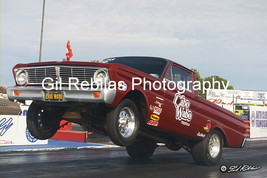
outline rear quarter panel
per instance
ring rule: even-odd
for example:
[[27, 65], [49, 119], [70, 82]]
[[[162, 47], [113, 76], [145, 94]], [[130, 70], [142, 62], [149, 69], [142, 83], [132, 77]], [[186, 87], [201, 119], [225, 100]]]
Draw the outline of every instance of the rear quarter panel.
[[227, 110], [210, 102], [205, 99], [200, 99], [201, 106], [203, 117], [208, 118], [206, 119], [210, 118], [214, 124], [212, 124], [212, 129], [216, 128], [221, 130], [224, 134], [226, 138], [227, 144], [226, 142], [226, 146], [231, 147], [239, 147], [242, 143], [246, 129], [244, 122], [242, 118]]
[[[155, 102], [162, 102], [162, 112], [160, 115], [159, 124], [153, 129], [162, 129], [191, 139], [200, 140], [204, 139], [196, 135], [200, 132], [206, 135], [213, 129], [218, 129], [225, 135], [226, 141], [226, 146], [231, 147], [239, 147], [242, 143], [244, 136], [245, 130], [245, 126], [243, 120], [239, 117], [229, 111], [214, 104], [210, 102], [203, 98], [201, 98], [193, 92], [194, 93], [187, 91], [184, 93], [185, 97], [191, 102], [190, 108], [192, 111], [193, 116], [189, 127], [179, 124], [175, 118], [176, 111], [173, 103], [173, 99], [176, 92], [175, 91], [153, 90], [148, 90], [148, 85], [146, 85], [146, 90], [144, 90], [143, 84], [134, 87], [134, 89], [140, 92], [144, 95], [146, 101], [147, 107], [147, 121], [149, 121], [151, 115], [153, 114], [150, 108], [151, 106], [155, 105]], [[144, 73], [132, 68], [119, 64], [112, 64], [109, 69], [110, 75], [111, 80], [116, 81], [124, 81], [127, 85], [127, 90], [123, 91], [117, 90], [116, 96], [114, 102], [110, 106], [114, 107], [118, 105], [123, 98], [132, 90], [132, 78], [137, 77], [142, 79], [145, 77], [147, 81], [161, 81], [161, 80]], [[205, 129], [207, 123], [211, 123], [210, 129]]]

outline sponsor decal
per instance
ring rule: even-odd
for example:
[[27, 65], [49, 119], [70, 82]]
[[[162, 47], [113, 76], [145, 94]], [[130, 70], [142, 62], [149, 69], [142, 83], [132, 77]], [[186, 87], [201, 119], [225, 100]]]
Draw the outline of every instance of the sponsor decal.
[[27, 127], [26, 126], [26, 130], [25, 134], [26, 132], [26, 137], [29, 142], [33, 143], [37, 141], [38, 139], [32, 136]]
[[150, 111], [153, 111], [154, 110], [154, 106], [152, 105], [149, 106]]
[[197, 136], [204, 138], [206, 135], [207, 134], [204, 134], [200, 132], [199, 133], [198, 131]]
[[215, 104], [220, 105], [233, 105], [234, 104], [234, 100], [233, 100], [230, 102], [225, 102], [221, 99], [216, 99], [210, 98], [212, 99], [208, 99], [209, 101]]
[[192, 111], [190, 109], [190, 101], [183, 95], [181, 95], [179, 91], [175, 94], [173, 101], [173, 103], [175, 107], [176, 111], [176, 120], [181, 121], [181, 124], [186, 126], [190, 126], [190, 122], [192, 119]]
[[150, 117], [150, 119], [155, 121], [159, 121], [160, 117], [158, 115], [152, 114]]
[[162, 110], [162, 108], [155, 106], [154, 105], [153, 112], [154, 114], [159, 115], [161, 114]]
[[207, 123], [203, 128], [206, 132], [209, 132], [211, 128], [211, 123]]
[[[156, 105], [150, 105], [149, 107], [150, 111], [154, 112], [152, 113], [159, 116], [161, 114], [162, 110], [162, 108], [161, 108], [163, 104], [163, 99], [157, 96], [156, 99], [157, 100], [153, 103]], [[159, 100], [161, 101], [158, 101]]]
[[150, 120], [146, 123], [149, 125], [154, 126], [158, 126], [159, 122], [158, 121]]
[[181, 121], [181, 124], [186, 126], [190, 126], [190, 123], [183, 121]]
[[252, 111], [251, 114], [251, 127], [263, 128], [267, 128], [267, 111]]
[[8, 118], [10, 119], [4, 118], [3, 117], [0, 121], [0, 136], [3, 136], [13, 125], [13, 118]]
[[156, 96], [156, 99], [158, 99], [162, 101], [164, 101], [164, 99], [160, 97]]
[[154, 103], [159, 107], [161, 108], [163, 104], [163, 103], [156, 100]]

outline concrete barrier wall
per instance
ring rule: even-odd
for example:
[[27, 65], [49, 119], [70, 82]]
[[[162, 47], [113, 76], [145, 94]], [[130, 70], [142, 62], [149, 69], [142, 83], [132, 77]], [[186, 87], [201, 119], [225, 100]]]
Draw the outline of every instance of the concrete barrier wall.
[[0, 115], [0, 146], [20, 145], [32, 145], [47, 144], [49, 140], [39, 140], [33, 137], [30, 133], [27, 127], [26, 122], [26, 116], [28, 108], [28, 106], [21, 106], [21, 111], [22, 109], [21, 115]]

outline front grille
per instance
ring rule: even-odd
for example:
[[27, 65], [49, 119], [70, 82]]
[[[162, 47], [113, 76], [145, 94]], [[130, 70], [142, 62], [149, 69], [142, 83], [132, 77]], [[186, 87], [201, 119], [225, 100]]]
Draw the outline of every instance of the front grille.
[[44, 67], [34, 67], [23, 69], [28, 72], [28, 81], [29, 79], [28, 85], [41, 85], [44, 78], [49, 77], [53, 79], [53, 82], [58, 81], [60, 77], [63, 85], [68, 85], [69, 83], [69, 77], [75, 77], [79, 79], [79, 83], [84, 82], [82, 81], [87, 81], [91, 84], [91, 77], [92, 79], [96, 70], [101, 69], [99, 68], [93, 67], [63, 66], [48, 66]]

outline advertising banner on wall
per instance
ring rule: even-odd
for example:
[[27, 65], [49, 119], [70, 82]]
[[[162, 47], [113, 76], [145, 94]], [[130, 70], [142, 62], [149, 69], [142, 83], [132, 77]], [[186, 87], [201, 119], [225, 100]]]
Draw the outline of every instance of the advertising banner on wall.
[[47, 144], [49, 140], [39, 140], [33, 137], [30, 133], [27, 127], [26, 120], [26, 116], [28, 108], [28, 106], [21, 106], [22, 111], [21, 115], [0, 115], [0, 146], [20, 145], [32, 145]]
[[235, 108], [234, 107], [235, 104], [243, 104], [254, 105], [267, 106], [267, 91], [258, 91], [238, 90], [229, 90], [217, 89], [207, 90], [207, 97], [206, 95], [207, 100], [208, 100], [220, 106], [233, 112], [234, 112]]
[[250, 106], [250, 138], [258, 138], [267, 137], [267, 107], [254, 106]]

